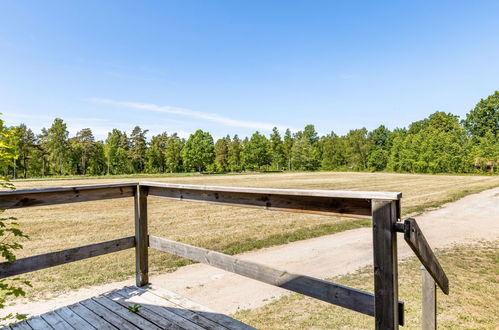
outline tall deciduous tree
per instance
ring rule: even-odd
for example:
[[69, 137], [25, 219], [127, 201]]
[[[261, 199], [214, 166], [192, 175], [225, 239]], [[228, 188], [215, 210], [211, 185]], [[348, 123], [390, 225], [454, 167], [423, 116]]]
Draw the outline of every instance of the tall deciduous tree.
[[390, 139], [391, 132], [383, 125], [368, 133], [368, 138], [369, 150], [368, 163], [368, 167], [377, 171], [381, 171], [385, 169], [388, 163], [391, 148]]
[[147, 161], [146, 162], [146, 168], [147, 172], [152, 173], [162, 173], [166, 171], [166, 158], [165, 154], [166, 148], [168, 141], [168, 136], [166, 132], [152, 137], [149, 148], [147, 149], [146, 154]]
[[215, 163], [217, 170], [217, 171], [226, 172], [229, 168], [229, 154], [230, 136], [228, 136], [218, 139], [215, 145]]
[[170, 173], [177, 172], [181, 171], [182, 167], [182, 152], [185, 142], [184, 140], [178, 137], [177, 133], [173, 133], [168, 139], [166, 144], [165, 155], [166, 168]]
[[184, 164], [187, 170], [196, 170], [200, 172], [204, 170], [213, 163], [215, 157], [214, 150], [214, 144], [213, 139], [210, 133], [204, 132], [200, 129], [193, 134], [191, 134], [184, 147], [182, 151], [182, 156]]
[[68, 135], [67, 126], [62, 119], [56, 118], [51, 126], [48, 130], [46, 139], [47, 147], [49, 154], [49, 159], [51, 163], [52, 167], [58, 174], [63, 175], [65, 172], [66, 158], [68, 154]]
[[363, 170], [367, 169], [368, 165], [368, 155], [369, 147], [367, 137], [368, 132], [366, 128], [350, 130], [345, 137], [346, 147], [347, 160], [349, 167], [355, 170]]
[[104, 149], [106, 157], [107, 167], [107, 174], [124, 174], [130, 172], [130, 164], [128, 156], [129, 142], [126, 133], [118, 130], [114, 129], [108, 133], [108, 136], [105, 142]]
[[246, 169], [253, 170], [263, 170], [267, 169], [271, 162], [270, 143], [266, 137], [258, 132], [255, 132], [251, 138], [245, 146], [242, 152], [242, 160], [244, 165]]
[[325, 137], [323, 142], [322, 149], [322, 169], [327, 170], [332, 170], [339, 169], [343, 166], [345, 166], [346, 159], [345, 150], [344, 140], [339, 137], [332, 131], [331, 134]]
[[497, 140], [499, 136], [499, 91], [497, 91], [485, 99], [480, 100], [473, 110], [468, 113], [463, 123], [466, 128], [473, 137], [484, 137], [489, 130]]
[[228, 159], [229, 169], [232, 171], [241, 171], [242, 169], [241, 158], [241, 152], [242, 148], [241, 141], [238, 136], [239, 135], [234, 135], [233, 139], [230, 142], [228, 152]]
[[32, 130], [28, 128], [25, 124], [21, 124], [18, 126], [13, 128], [10, 134], [10, 144], [14, 149], [17, 156], [14, 160], [13, 171], [13, 177], [16, 178], [19, 174], [21, 170], [24, 178], [27, 178], [28, 166], [28, 161], [34, 156], [37, 140], [35, 135]]

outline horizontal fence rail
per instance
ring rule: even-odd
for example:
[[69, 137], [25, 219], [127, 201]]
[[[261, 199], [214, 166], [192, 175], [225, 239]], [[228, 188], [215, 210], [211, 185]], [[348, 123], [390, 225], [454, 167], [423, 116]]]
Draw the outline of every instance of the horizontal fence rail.
[[[155, 249], [205, 264], [276, 286], [324, 301], [339, 306], [359, 312], [370, 316], [374, 316], [374, 295], [368, 292], [363, 291], [307, 276], [291, 273], [253, 262], [244, 260], [228, 255], [214, 251], [150, 235], [149, 238], [149, 246]], [[399, 302], [399, 316], [400, 324], [403, 325], [403, 302]]]
[[0, 263], [0, 278], [3, 278], [43, 269], [98, 256], [99, 256], [132, 248], [135, 246], [135, 239], [134, 235], [129, 237], [121, 238], [103, 242], [86, 245], [59, 251], [18, 259], [12, 262], [6, 262]]
[[370, 218], [371, 214], [371, 199], [375, 198], [393, 200], [401, 199], [401, 193], [368, 192], [356, 191], [333, 191], [278, 189], [204, 186], [155, 183], [141, 183], [149, 188], [149, 196], [155, 196], [184, 201], [200, 202], [247, 207], [294, 212], [355, 217]]
[[128, 197], [133, 197], [138, 183], [124, 183], [122, 184], [114, 184], [92, 185], [81, 186], [59, 187], [44, 188], [36, 189], [24, 189], [9, 191], [0, 191], [0, 209], [9, 209], [70, 203], [110, 199]]

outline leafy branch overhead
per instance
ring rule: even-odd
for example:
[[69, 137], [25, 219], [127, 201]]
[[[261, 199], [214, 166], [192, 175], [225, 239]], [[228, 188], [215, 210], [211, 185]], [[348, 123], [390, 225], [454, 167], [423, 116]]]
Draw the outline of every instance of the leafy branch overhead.
[[[17, 218], [9, 216], [7, 217], [0, 217], [0, 252], [3, 259], [2, 262], [12, 262], [16, 260], [15, 251], [24, 248], [18, 241], [29, 238], [20, 228]], [[24, 287], [31, 287], [31, 282], [22, 278], [17, 277], [15, 278], [6, 278], [0, 279], [0, 309], [4, 308], [6, 300], [11, 296], [16, 297], [25, 296]], [[10, 135], [8, 131], [4, 126], [2, 120], [0, 120], [0, 135], [5, 139], [0, 144], [0, 168], [1, 172], [13, 164], [17, 158], [14, 148], [7, 142]], [[12, 319], [20, 320], [26, 317], [24, 314], [8, 314], [0, 318], [0, 324], [14, 320]], [[0, 177], [0, 186], [9, 189], [14, 189], [13, 185], [7, 181], [5, 177]], [[0, 210], [1, 214], [5, 210]]]

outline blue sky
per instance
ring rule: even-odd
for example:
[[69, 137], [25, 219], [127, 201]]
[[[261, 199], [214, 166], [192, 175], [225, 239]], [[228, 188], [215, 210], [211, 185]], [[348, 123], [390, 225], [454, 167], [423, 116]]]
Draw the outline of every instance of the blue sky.
[[405, 126], [438, 110], [464, 116], [477, 102], [499, 88], [499, 1], [364, 1], [184, 1], [0, 1], [0, 110], [8, 125], [25, 123], [36, 131], [49, 126], [55, 117], [63, 117], [72, 133], [89, 126], [101, 140], [112, 127], [129, 131], [136, 125], [150, 129], [150, 134], [179, 132], [183, 137], [201, 127], [218, 137], [228, 134], [249, 135], [257, 130], [267, 133], [271, 127], [299, 129], [312, 122], [322, 135], [334, 131], [342, 135], [350, 129], [364, 127], [372, 129], [382, 124], [392, 128]]

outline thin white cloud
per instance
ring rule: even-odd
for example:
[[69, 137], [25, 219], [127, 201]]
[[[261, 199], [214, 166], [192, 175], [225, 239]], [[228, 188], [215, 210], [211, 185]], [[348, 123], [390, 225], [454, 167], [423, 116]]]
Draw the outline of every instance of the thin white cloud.
[[277, 126], [280, 129], [286, 129], [286, 127], [263, 122], [241, 120], [233, 119], [214, 114], [190, 110], [183, 108], [167, 106], [162, 106], [154, 104], [131, 102], [115, 101], [115, 100], [96, 98], [92, 98], [87, 100], [96, 103], [113, 105], [136, 109], [161, 113], [175, 114], [176, 115], [184, 116], [196, 119], [209, 121], [232, 127], [240, 127], [266, 131], [271, 131], [273, 127]]

